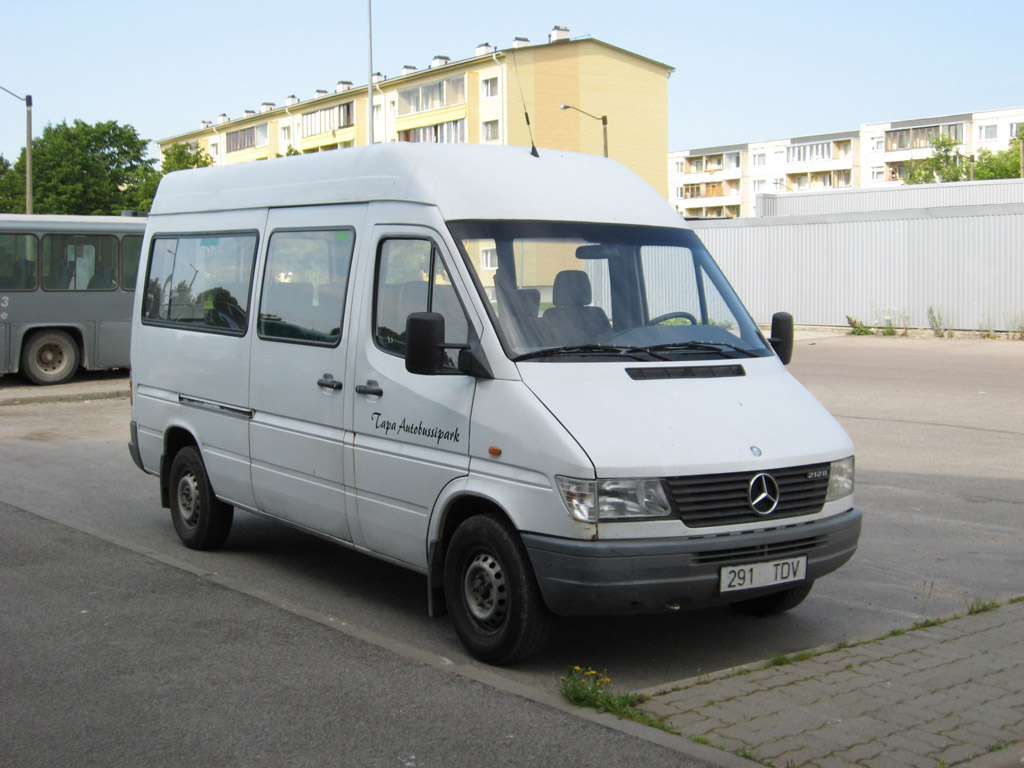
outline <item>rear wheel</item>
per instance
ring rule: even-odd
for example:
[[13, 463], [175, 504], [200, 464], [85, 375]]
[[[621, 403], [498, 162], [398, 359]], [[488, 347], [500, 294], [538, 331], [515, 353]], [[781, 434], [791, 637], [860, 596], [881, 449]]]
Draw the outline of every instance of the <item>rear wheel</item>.
[[808, 596], [813, 586], [813, 580], [782, 591], [733, 603], [733, 607], [740, 612], [756, 616], [765, 616], [779, 614], [796, 607]]
[[65, 383], [73, 377], [77, 371], [79, 363], [79, 351], [77, 345], [68, 333], [58, 330], [38, 332], [31, 337], [23, 349], [22, 358], [22, 371], [29, 380], [38, 385], [48, 385]]
[[172, 463], [169, 478], [171, 515], [175, 529], [183, 543], [189, 548], [201, 550], [219, 547], [229, 534], [233, 519], [233, 506], [217, 499], [210, 484], [201, 456], [195, 447], [190, 446], [180, 449]]
[[459, 526], [452, 538], [446, 554], [444, 579], [446, 603], [456, 632], [464, 645], [473, 656], [488, 663], [500, 665], [522, 661], [537, 653], [547, 642], [551, 630], [552, 618], [543, 602], [524, 546], [514, 530], [497, 515], [484, 514], [469, 518]]

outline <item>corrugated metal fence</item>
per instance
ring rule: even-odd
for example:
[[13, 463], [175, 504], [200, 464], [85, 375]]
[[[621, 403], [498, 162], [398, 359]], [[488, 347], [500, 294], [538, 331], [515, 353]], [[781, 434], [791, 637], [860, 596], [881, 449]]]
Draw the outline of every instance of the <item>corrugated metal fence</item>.
[[941, 315], [947, 328], [1013, 330], [1024, 324], [1024, 203], [1009, 204], [690, 222], [723, 269], [758, 323], [768, 323], [774, 311], [789, 310], [800, 325], [846, 326], [848, 315], [870, 325], [885, 325], [887, 317], [895, 327], [929, 328], [929, 307]]

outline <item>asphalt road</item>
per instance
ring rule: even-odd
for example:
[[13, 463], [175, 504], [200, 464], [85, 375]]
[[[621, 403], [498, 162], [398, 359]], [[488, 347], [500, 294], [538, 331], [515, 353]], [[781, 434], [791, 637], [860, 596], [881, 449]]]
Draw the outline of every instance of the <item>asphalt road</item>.
[[[526, 691], [530, 699], [550, 698], [565, 667], [576, 664], [608, 671], [616, 688], [634, 691], [784, 653], [882, 634], [926, 618], [964, 612], [974, 599], [1001, 599], [1021, 593], [1024, 473], [1024, 342], [823, 336], [798, 342], [790, 370], [842, 421], [857, 445], [857, 504], [866, 514], [861, 546], [851, 564], [819, 582], [805, 604], [783, 616], [755, 620], [726, 609], [653, 617], [591, 618], [562, 622], [555, 642], [537, 661], [513, 669], [489, 670], [466, 657], [447, 621], [425, 617], [425, 579], [251, 515], [239, 514], [226, 547], [214, 553], [196, 553], [179, 545], [166, 510], [160, 509], [155, 479], [137, 471], [127, 454], [127, 400], [0, 407], [0, 500], [66, 527], [97, 535], [114, 553], [126, 551], [247, 597], [246, 608], [300, 616], [391, 653], [397, 666], [404, 662], [496, 683], [498, 689]], [[318, 680], [333, 677], [315, 642], [302, 652]], [[202, 717], [182, 700], [183, 717]], [[203, 637], [195, 653], [205, 653], [210, 640]], [[189, 602], [177, 607], [186, 618]], [[300, 624], [295, 635], [307, 642]]]

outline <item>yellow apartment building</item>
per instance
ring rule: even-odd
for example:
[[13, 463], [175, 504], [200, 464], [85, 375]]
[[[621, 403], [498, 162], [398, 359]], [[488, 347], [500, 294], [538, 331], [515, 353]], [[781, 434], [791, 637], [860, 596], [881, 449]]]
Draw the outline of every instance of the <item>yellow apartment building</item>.
[[[373, 139], [375, 143], [396, 141], [465, 142], [529, 147], [550, 148], [601, 155], [607, 142], [607, 154], [635, 171], [665, 195], [668, 189], [668, 92], [667, 81], [674, 68], [593, 38], [572, 39], [565, 27], [554, 27], [546, 44], [533, 44], [519, 37], [505, 50], [482, 43], [469, 58], [455, 61], [438, 55], [424, 68], [405, 66], [394, 78], [373, 75]], [[271, 159], [285, 154], [327, 151], [368, 144], [367, 86], [340, 80], [333, 93], [321, 89], [308, 101], [289, 96], [282, 107], [269, 102], [234, 119], [223, 114], [215, 121], [204, 121], [199, 129], [157, 141], [163, 151], [180, 142], [204, 148], [216, 165]]]

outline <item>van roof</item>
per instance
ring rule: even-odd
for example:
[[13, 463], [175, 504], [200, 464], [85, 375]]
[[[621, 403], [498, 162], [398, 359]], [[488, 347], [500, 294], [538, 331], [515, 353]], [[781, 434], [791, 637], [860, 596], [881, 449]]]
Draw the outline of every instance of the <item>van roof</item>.
[[685, 227], [680, 215], [666, 203], [666, 199], [636, 174], [614, 160], [552, 149], [540, 149], [538, 158], [527, 148], [506, 146], [390, 143], [262, 161], [170, 173], [162, 180], [151, 211], [155, 215], [237, 209], [384, 201], [402, 201], [437, 206], [445, 219], [506, 219], [595, 221]]

